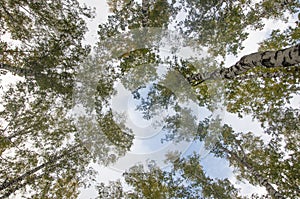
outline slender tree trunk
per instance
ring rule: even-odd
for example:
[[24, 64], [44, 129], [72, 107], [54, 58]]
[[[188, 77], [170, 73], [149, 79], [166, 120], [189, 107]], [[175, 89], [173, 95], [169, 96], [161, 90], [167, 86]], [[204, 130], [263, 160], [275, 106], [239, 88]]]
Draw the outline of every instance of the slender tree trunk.
[[4, 63], [0, 63], [0, 69], [4, 69], [9, 71], [13, 73], [14, 74], [21, 76], [27, 77], [31, 77], [48, 78], [64, 79], [68, 80], [69, 79], [71, 79], [65, 75], [67, 74], [59, 74], [54, 72], [48, 71], [47, 74], [41, 73], [42, 72], [37, 72], [33, 70], [32, 69], [27, 67], [28, 68], [21, 68], [12, 66]]
[[257, 182], [259, 182], [260, 185], [264, 186], [271, 197], [275, 199], [284, 199], [284, 197], [269, 183], [268, 179], [265, 178], [250, 165], [245, 159], [246, 158], [241, 158], [235, 153], [220, 145], [217, 146], [226, 153], [230, 155], [230, 157], [237, 161], [238, 163], [244, 167], [252, 174], [253, 174]]
[[[0, 195], [0, 199], [4, 199], [9, 197], [10, 195], [14, 193], [21, 188], [24, 187], [30, 183], [27, 181], [23, 182], [25, 183], [20, 183], [15, 186], [12, 186], [12, 188], [7, 188], [9, 189], [4, 191], [6, 192], [1, 196]], [[42, 178], [46, 175], [50, 173], [42, 173], [42, 174], [35, 176], [29, 180], [34, 180], [34, 181]], [[54, 170], [56, 170], [54, 169], [62, 163], [60, 161], [60, 163], [52, 165], [49, 167], [47, 167], [47, 172]]]
[[253, 68], [260, 66], [268, 68], [277, 67], [287, 67], [296, 65], [300, 63], [300, 44], [295, 45], [289, 48], [283, 49], [276, 51], [272, 51], [258, 52], [247, 55], [243, 57], [234, 65], [227, 68], [218, 69], [210, 73], [203, 74], [201, 73], [195, 74], [188, 78], [189, 83], [197, 82], [192, 85], [197, 85], [207, 80], [220, 79], [233, 79], [239, 75], [244, 73]]
[[0, 186], [0, 191], [5, 189], [23, 180], [27, 177], [44, 168], [48, 166], [53, 163], [53, 162], [58, 160], [62, 158], [62, 156], [58, 156], [47, 162], [42, 164], [39, 166], [29, 171], [28, 171], [22, 175], [6, 182], [5, 182], [1, 185]]
[[20, 176], [5, 182], [0, 185], [0, 191], [6, 189], [11, 186], [16, 184], [20, 182], [26, 178], [40, 170], [49, 166], [57, 161], [62, 159], [64, 157], [71, 154], [76, 148], [80, 146], [81, 145], [77, 144], [61, 154], [62, 155], [56, 155], [52, 157], [51, 157], [49, 161], [44, 163], [39, 166], [38, 166], [31, 170], [26, 172]]
[[[12, 194], [21, 188], [24, 187], [29, 183], [26, 182], [24, 183], [18, 184], [12, 188], [10, 188], [7, 190], [6, 191], [1, 197], [0, 195], [0, 199], [4, 199], [7, 198]], [[40, 178], [44, 176], [43, 175], [39, 175], [41, 176], [38, 176], [34, 178], [35, 180]]]
[[34, 76], [37, 74], [34, 71], [29, 68], [22, 68], [14, 67], [4, 63], [0, 63], [0, 69], [4, 69], [9, 71], [20, 76]]
[[149, 11], [149, 0], [142, 0], [142, 13], [143, 17], [142, 22], [142, 27], [148, 27], [148, 23]]

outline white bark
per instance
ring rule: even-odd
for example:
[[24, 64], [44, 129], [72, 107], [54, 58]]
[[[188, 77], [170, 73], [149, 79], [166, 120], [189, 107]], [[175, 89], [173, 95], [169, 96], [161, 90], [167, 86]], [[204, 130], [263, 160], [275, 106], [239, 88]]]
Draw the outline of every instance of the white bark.
[[196, 82], [192, 85], [197, 85], [207, 80], [220, 79], [232, 79], [242, 74], [255, 67], [264, 67], [268, 68], [277, 67], [287, 67], [296, 65], [300, 63], [300, 44], [295, 45], [289, 48], [283, 49], [276, 51], [272, 51], [258, 52], [247, 55], [243, 57], [235, 64], [227, 68], [218, 69], [210, 73], [204, 74], [195, 74], [188, 78], [188, 81], [191, 83]]

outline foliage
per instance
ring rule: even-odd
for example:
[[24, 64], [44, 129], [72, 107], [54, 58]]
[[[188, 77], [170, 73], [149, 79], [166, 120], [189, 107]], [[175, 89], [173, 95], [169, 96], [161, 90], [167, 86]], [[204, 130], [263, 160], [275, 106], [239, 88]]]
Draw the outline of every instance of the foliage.
[[[289, 104], [299, 93], [299, 66], [266, 69], [258, 67], [251, 70], [233, 80], [223, 81], [222, 85], [205, 82], [190, 88], [183, 85], [180, 77], [190, 78], [193, 74], [225, 66], [215, 60], [218, 55], [237, 54], [243, 47], [243, 42], [248, 36], [248, 29], [259, 30], [263, 28], [265, 19], [288, 21], [288, 14], [296, 14], [299, 10], [299, 1], [263, 0], [258, 2], [249, 0], [231, 1], [160, 0], [156, 1], [109, 0], [110, 13], [107, 23], [99, 24], [99, 40], [93, 56], [87, 56], [91, 48], [82, 44], [86, 30], [85, 19], [93, 17], [93, 11], [75, 1], [68, 0], [58, 1], [37, 1], [5, 0], [0, 2], [0, 40], [1, 70], [8, 70], [16, 75], [24, 76], [26, 80], [10, 88], [2, 97], [0, 144], [0, 197], [7, 197], [17, 192], [32, 198], [78, 198], [79, 189], [95, 177], [95, 171], [87, 166], [91, 161], [108, 166], [131, 149], [134, 137], [132, 131], [124, 126], [125, 116], [114, 112], [109, 106], [112, 99], [117, 93], [115, 83], [120, 82], [141, 102], [137, 107], [147, 119], [153, 118], [163, 108], [173, 110], [174, 114], [164, 118], [166, 135], [165, 141], [200, 140], [213, 155], [226, 159], [235, 170], [235, 177], [241, 181], [247, 181], [254, 185], [266, 187], [267, 195], [254, 194], [251, 198], [259, 198], [275, 196], [274, 191], [286, 198], [299, 198], [299, 153], [300, 149], [299, 126], [299, 110]], [[201, 167], [201, 157], [197, 154], [187, 157], [174, 156], [169, 169], [161, 169], [154, 165], [145, 168], [139, 165], [133, 167], [123, 174], [125, 182], [119, 181], [98, 185], [99, 198], [243, 198], [233, 184], [227, 179], [213, 179]], [[248, 114], [259, 121], [265, 134], [269, 135], [269, 141], [257, 136], [258, 132], [236, 132], [227, 124], [220, 124], [218, 119], [207, 118], [202, 121], [192, 114], [193, 110], [180, 105], [191, 101], [212, 111], [217, 100], [221, 101], [225, 97], [215, 94], [225, 86], [227, 102], [226, 107], [228, 112], [235, 113], [241, 117]], [[187, 37], [194, 38], [192, 47], [196, 49], [206, 48], [210, 54], [206, 57], [178, 61], [174, 52], [167, 58], [162, 56], [159, 48], [163, 41], [162, 32], [146, 37], [155, 28], [161, 29], [174, 28]], [[259, 51], [276, 50], [299, 43], [299, 18], [294, 26], [290, 25], [286, 30], [272, 30], [269, 38], [260, 43]], [[88, 116], [74, 121], [69, 117], [71, 95], [85, 108]], [[168, 73], [162, 82], [157, 71], [158, 64], [166, 64], [175, 73]], [[134, 29], [143, 30], [142, 36], [135, 33]], [[145, 98], [142, 93], [145, 88], [149, 91]], [[198, 132], [193, 128], [199, 121]], [[96, 114], [96, 126], [92, 118]], [[74, 74], [80, 82], [75, 83]], [[128, 41], [125, 46], [119, 42]], [[74, 88], [77, 83], [83, 87]], [[179, 47], [182, 43], [176, 40]], [[185, 91], [193, 91], [194, 95]], [[152, 87], [146, 87], [151, 82]], [[77, 93], [71, 93], [77, 89]]]
[[144, 27], [154, 27], [167, 28], [170, 21], [172, 17], [176, 15], [178, 9], [174, 6], [175, 2], [173, 0], [171, 3], [166, 0], [150, 1], [142, 1], [142, 4], [138, 4], [137, 2], [132, 0], [130, 1], [109, 0], [108, 4], [112, 13], [108, 18], [108, 22], [104, 24], [100, 24], [98, 33], [101, 40], [126, 31], [132, 29], [136, 29]]
[[[180, 158], [175, 161], [170, 171], [161, 170], [161, 169], [155, 166], [149, 166], [148, 171], [141, 165], [137, 165], [129, 169], [129, 171], [123, 174], [126, 184], [122, 183], [119, 181], [111, 182], [106, 186], [102, 183], [98, 186], [99, 192], [99, 198], [167, 198], [237, 198], [241, 198], [238, 194], [236, 189], [233, 187], [228, 179], [213, 179], [206, 176], [201, 165], [199, 163], [199, 156], [195, 155], [184, 159]], [[128, 186], [130, 187], [128, 191], [124, 191], [123, 186]]]
[[21, 191], [21, 193], [30, 193], [34, 199], [43, 195], [45, 197], [59, 197], [63, 192], [73, 196], [79, 193], [75, 192], [68, 193], [69, 186], [58, 186], [63, 179], [66, 184], [75, 182], [78, 183], [83, 183], [83, 176], [88, 177], [86, 171], [86, 165], [89, 161], [87, 152], [81, 144], [78, 144], [79, 140], [71, 141], [77, 131], [74, 126], [68, 118], [64, 104], [55, 102], [59, 98], [56, 98], [43, 91], [35, 90], [34, 92], [28, 93], [27, 87], [21, 82], [15, 88], [11, 87], [3, 97], [3, 102], [4, 110], [0, 112], [1, 118], [8, 122], [1, 128], [0, 146], [1, 160], [1, 178], [0, 176], [1, 197], [8, 197], [16, 191]]
[[[0, 41], [1, 63], [10, 66], [12, 73], [15, 68], [19, 68], [34, 71], [35, 80], [41, 88], [47, 89], [53, 87], [56, 92], [63, 90], [60, 88], [55, 89], [55, 85], [62, 87], [65, 83], [58, 79], [71, 78], [74, 72], [74, 69], [89, 51], [89, 47], [82, 44], [86, 30], [86, 24], [84, 18], [89, 18], [93, 17], [93, 13], [90, 8], [81, 5], [76, 1], [47, 1], [42, 2], [30, 1], [12, 1], [6, 0], [1, 2], [0, 6], [1, 14], [1, 18], [0, 22], [1, 26], [0, 33], [1, 39]], [[45, 73], [49, 77], [56, 73], [57, 78], [46, 78]], [[16, 75], [25, 76], [21, 72]]]
[[297, 8], [299, 8], [299, 1], [292, 1], [291, 3], [285, 4], [280, 1], [273, 1], [265, 0], [257, 2], [254, 2], [250, 0], [238, 1], [200, 1], [188, 0], [186, 1], [180, 1], [183, 6], [184, 11], [188, 13], [186, 18], [183, 22], [183, 27], [179, 22], [179, 27], [182, 32], [191, 36], [192, 37], [197, 37], [201, 45], [207, 46], [213, 55], [220, 55], [224, 56], [229, 53], [237, 54], [238, 50], [243, 49], [242, 42], [247, 38], [248, 34], [247, 29], [252, 28], [259, 31], [263, 26], [263, 19], [274, 18], [286, 19], [283, 10], [292, 13], [297, 13]]

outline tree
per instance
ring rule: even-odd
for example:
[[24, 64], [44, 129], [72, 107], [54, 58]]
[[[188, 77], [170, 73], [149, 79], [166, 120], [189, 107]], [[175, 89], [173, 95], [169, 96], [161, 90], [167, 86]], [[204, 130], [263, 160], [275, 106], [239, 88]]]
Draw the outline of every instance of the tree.
[[[21, 195], [32, 189], [31, 197], [35, 198], [46, 197], [57, 197], [61, 198], [66, 197], [64, 194], [69, 193], [73, 198], [77, 194], [79, 188], [89, 185], [88, 178], [93, 178], [95, 174], [94, 170], [88, 167], [88, 163], [95, 162], [105, 165], [115, 162], [118, 157], [123, 154], [132, 139], [121, 142], [119, 146], [117, 142], [110, 142], [110, 140], [115, 141], [114, 131], [108, 131], [111, 135], [106, 135], [99, 134], [99, 129], [95, 129], [93, 125], [88, 125], [90, 121], [80, 120], [75, 121], [68, 115], [71, 107], [66, 107], [62, 97], [54, 93], [50, 93], [35, 87], [31, 90], [27, 87], [26, 83], [20, 82], [14, 87], [10, 87], [6, 93], [2, 96], [2, 103], [5, 109], [0, 112], [1, 119], [8, 122], [1, 125], [0, 143], [1, 173], [0, 177], [1, 191], [1, 197], [6, 197], [21, 189]], [[69, 187], [63, 186], [62, 182], [69, 183], [76, 190], [73, 192], [68, 192]], [[107, 125], [109, 130], [113, 127], [106, 122], [101, 125]], [[95, 143], [93, 147], [89, 147], [92, 142]], [[117, 154], [111, 154], [114, 150]], [[124, 138], [123, 134], [119, 137]]]
[[272, 113], [268, 118], [268, 128], [267, 126], [265, 132], [273, 136], [269, 143], [265, 143], [261, 150], [257, 150], [251, 154], [250, 158], [251, 158], [253, 162], [264, 162], [260, 165], [259, 169], [264, 171], [265, 175], [270, 177], [276, 184], [278, 188], [281, 192], [286, 198], [295, 198], [299, 197], [299, 187], [297, 186], [299, 177], [295, 169], [297, 169], [297, 161], [299, 161], [299, 157], [297, 154], [299, 150], [298, 146], [299, 142], [299, 135], [298, 137], [299, 129], [297, 126], [299, 119], [299, 109], [290, 107], [282, 109], [275, 109], [270, 113]]
[[[285, 112], [285, 116], [277, 120], [278, 123], [291, 129], [291, 135], [285, 135], [281, 128], [276, 128], [277, 125], [273, 123], [272, 127], [268, 128], [265, 133], [271, 133], [275, 136], [268, 142], [264, 141], [259, 137], [250, 132], [248, 133], [241, 132], [236, 134], [231, 127], [227, 125], [223, 126], [220, 133], [215, 133], [208, 130], [208, 120], [200, 124], [198, 139], [203, 140], [207, 139], [207, 135], [211, 135], [215, 137], [214, 142], [207, 143], [207, 147], [211, 149], [211, 153], [215, 155], [216, 157], [227, 158], [231, 165], [237, 168], [236, 173], [239, 180], [247, 179], [250, 183], [255, 185], [258, 184], [265, 187], [269, 195], [275, 198], [294, 198], [298, 196], [297, 180], [298, 179], [293, 177], [298, 175], [290, 165], [296, 164], [298, 158], [295, 154], [297, 149], [290, 146], [295, 146], [299, 141], [297, 137], [291, 143], [288, 137], [294, 135], [297, 131], [296, 126], [298, 110], [287, 109]], [[276, 137], [274, 131], [279, 132]], [[287, 121], [291, 124], [286, 125]], [[289, 120], [288, 120], [284, 117], [289, 117]]]
[[153, 1], [147, 0], [143, 0], [140, 4], [133, 0], [126, 1], [120, 0], [109, 0], [108, 4], [113, 15], [109, 16], [108, 22], [104, 24], [100, 24], [99, 27], [100, 29], [99, 34], [109, 37], [122, 32], [125, 32], [129, 29], [133, 29], [155, 27], [167, 28], [170, 21], [176, 14], [178, 10], [174, 5], [176, 1], [169, 2], [165, 0]]
[[31, 90], [35, 87], [38, 87], [43, 90], [47, 90], [49, 92], [54, 92], [61, 95], [66, 97], [67, 99], [72, 94], [73, 84], [74, 84], [73, 75], [69, 73], [65, 72], [60, 72], [60, 73], [53, 71], [47, 70], [47, 72], [43, 71], [36, 71], [29, 68], [23, 68], [13, 67], [13, 66], [2, 63], [1, 62], [0, 69], [4, 69], [4, 75], [8, 71], [14, 74], [15, 75], [26, 78], [25, 82], [26, 81], [29, 89]]
[[[77, 1], [60, 1], [44, 2], [22, 1], [5, 1], [0, 3], [2, 31], [21, 43], [18, 47], [1, 39], [0, 51], [3, 55], [1, 63], [1, 68], [26, 77], [27, 82], [18, 84], [16, 89], [10, 88], [3, 100], [5, 110], [1, 112], [1, 118], [8, 123], [1, 126], [1, 173], [0, 184], [2, 197], [8, 196], [18, 190], [25, 192], [31, 189], [33, 198], [50, 198], [77, 197], [78, 189], [85, 181], [84, 175], [88, 173], [94, 175], [92, 171], [85, 168], [91, 160], [107, 165], [114, 162], [132, 147], [134, 135], [124, 124], [125, 115], [114, 113], [109, 103], [116, 94], [115, 83], [120, 82], [141, 102], [137, 108], [149, 119], [161, 113], [157, 110], [172, 108], [175, 114], [162, 119], [166, 122], [163, 130], [169, 130], [164, 141], [193, 140], [202, 140], [215, 156], [226, 158], [237, 171], [237, 178], [241, 180], [245, 179], [252, 184], [265, 186], [268, 194], [274, 197], [296, 198], [298, 191], [297, 168], [299, 145], [298, 110], [293, 108], [283, 108], [292, 96], [299, 91], [299, 27], [290, 27], [282, 32], [274, 30], [269, 38], [261, 44], [260, 52], [247, 55], [234, 65], [228, 68], [222, 68], [224, 64], [213, 61], [217, 55], [235, 54], [243, 47], [242, 43], [247, 37], [247, 29], [251, 27], [257, 30], [263, 27], [263, 19], [273, 18], [287, 20], [285, 13], [296, 14], [300, 3], [294, 0], [263, 0], [259, 2], [247, 1], [168, 1], [164, 0], [154, 1], [142, 0], [142, 2], [122, 0], [110, 0], [109, 4], [111, 11], [108, 22], [99, 25], [99, 42], [94, 55], [83, 61], [90, 49], [81, 44], [86, 27], [83, 17], [91, 17], [90, 10], [79, 5]], [[99, 187], [99, 197], [124, 198], [144, 197], [149, 198], [243, 198], [228, 179], [212, 179], [204, 172], [198, 155], [182, 158], [176, 158], [170, 170], [163, 170], [153, 166], [147, 170], [140, 166], [134, 167], [124, 174], [125, 181], [132, 189], [127, 192], [119, 180], [106, 186], [102, 183]], [[208, 129], [209, 121], [204, 119], [204, 126], [200, 123], [198, 132], [193, 129], [199, 121], [191, 109], [179, 105], [190, 100], [213, 111], [215, 99], [208, 87], [210, 80], [222, 79], [228, 100], [226, 104], [228, 111], [240, 114], [250, 114], [260, 122], [266, 133], [273, 137], [269, 142], [264, 141], [250, 133], [236, 133], [227, 125], [215, 128]], [[197, 38], [191, 47], [196, 50], [207, 46], [209, 53], [207, 58], [187, 59], [177, 59], [175, 51], [181, 47], [180, 41], [173, 38], [179, 44], [174, 46], [168, 57], [164, 57], [160, 51], [165, 38], [162, 29], [176, 26], [185, 36]], [[75, 121], [67, 117], [70, 106], [70, 95], [65, 99], [65, 94], [74, 94], [78, 104], [83, 105], [86, 115]], [[173, 73], [167, 73], [164, 80], [158, 79], [157, 64], [168, 64]], [[180, 78], [185, 75], [193, 87], [185, 87]], [[81, 87], [75, 88], [73, 74], [77, 74]], [[185, 90], [195, 91], [194, 95], [186, 94]], [[207, 66], [214, 66], [207, 74]], [[142, 94], [146, 89], [148, 93], [147, 98]], [[184, 126], [180, 125], [180, 119], [185, 121]], [[72, 146], [79, 150], [68, 151]], [[156, 26], [160, 31], [153, 34]], [[125, 45], [121, 43], [124, 39], [128, 41]], [[75, 137], [72, 143], [68, 137]], [[153, 81], [150, 87], [144, 86]], [[78, 89], [76, 94], [70, 92]]]
[[[81, 44], [86, 30], [85, 16], [89, 18], [93, 17], [93, 13], [90, 8], [81, 5], [76, 1], [56, 1], [44, 2], [22, 1], [2, 1], [0, 5], [1, 15], [1, 36], [8, 36], [12, 41], [10, 42], [1, 38], [0, 51], [2, 55], [1, 68], [8, 70], [15, 74], [23, 76], [31, 76], [30, 80], [34, 79], [41, 88], [46, 89], [52, 89], [57, 92], [66, 93], [66, 90], [70, 90], [70, 83], [59, 79], [70, 79], [74, 74], [74, 68], [78, 65], [79, 61], [83, 59], [89, 51], [89, 47]], [[67, 82], [69, 85], [65, 85]]]
[[[75, 180], [80, 184], [84, 182], [83, 178], [89, 177], [88, 172], [90, 172], [86, 167], [89, 162], [91, 157], [76, 135], [76, 129], [67, 115], [66, 109], [63, 104], [57, 102], [58, 99], [43, 91], [36, 90], [29, 93], [27, 87], [22, 81], [13, 88], [11, 87], [5, 94], [2, 99], [4, 110], [1, 111], [1, 118], [9, 122], [1, 124], [0, 144], [1, 171], [0, 180], [0, 197], [5, 198], [13, 194], [17, 191], [21, 191], [22, 194], [32, 190], [31, 196], [39, 199], [42, 193], [46, 197], [53, 197], [50, 195], [57, 195], [59, 191], [67, 189], [69, 187], [58, 187], [53, 185], [62, 179], [63, 177], [66, 183]], [[70, 141], [72, 135], [76, 137], [74, 141]]]
[[[45, 168], [51, 168], [51, 165], [60, 160], [64, 158], [65, 155], [71, 155], [70, 151], [71, 152], [72, 152], [79, 146], [75, 146], [69, 150], [64, 154], [54, 156], [49, 158], [49, 161], [46, 162], [34, 168], [15, 178], [9, 179], [5, 179], [7, 180], [3, 182], [0, 187], [0, 191], [6, 190], [10, 190], [4, 194], [3, 197], [8, 196], [11, 194], [17, 189], [27, 184], [21, 184], [20, 186], [20, 182], [31, 177], [32, 175]], [[15, 187], [11, 189], [11, 187], [12, 187], [15, 186]]]
[[[185, 12], [187, 12], [187, 17], [183, 20], [183, 24], [179, 23], [177, 27], [185, 34], [198, 38], [200, 45], [208, 47], [210, 52], [214, 55], [219, 55], [224, 56], [229, 53], [237, 54], [238, 50], [243, 49], [242, 42], [249, 36], [247, 30], [251, 29], [258, 30], [264, 27], [263, 19], [271, 19], [269, 18], [287, 20], [286, 16], [283, 13], [297, 14], [299, 6], [299, 2], [295, 0], [287, 1], [277, 1], [263, 0], [258, 2], [250, 1], [199, 1], [189, 0], [185, 1], [181, 0], [180, 2]], [[269, 50], [269, 48], [264, 50]]]
[[124, 185], [119, 181], [110, 182], [108, 186], [102, 183], [98, 186], [99, 192], [99, 198], [166, 198], [243, 198], [238, 195], [237, 190], [233, 187], [228, 179], [213, 179], [206, 176], [199, 162], [199, 156], [195, 155], [185, 159], [183, 158], [178, 158], [174, 163], [170, 171], [165, 171], [155, 166], [150, 166], [147, 170], [141, 165], [137, 165], [131, 168], [126, 172], [123, 175], [125, 179], [126, 185], [130, 187], [128, 191], [122, 190]]
[[[272, 122], [272, 114], [276, 117], [281, 114], [279, 110], [290, 99], [292, 94], [298, 91], [299, 74], [298, 70], [299, 58], [299, 45], [297, 39], [298, 27], [288, 29], [289, 39], [284, 39], [283, 44], [279, 43], [283, 35], [274, 33], [270, 39], [263, 43], [259, 52], [244, 56], [241, 60], [231, 67], [225, 68], [220, 63], [218, 68], [207, 73], [199, 72], [200, 67], [189, 61], [183, 60], [169, 64], [186, 76], [196, 89], [201, 90], [198, 95], [200, 99], [209, 100], [209, 95], [201, 96], [208, 80], [225, 79], [229, 80], [224, 82], [228, 99], [228, 110], [239, 114], [246, 113], [253, 113], [253, 117], [258, 118], [264, 127], [266, 122]], [[249, 1], [211, 1], [207, 2], [185, 1], [178, 2], [187, 13], [187, 17], [176, 25], [185, 33], [199, 39], [199, 45], [207, 46], [213, 56], [220, 55], [224, 56], [228, 53], [236, 54], [242, 47], [241, 42], [247, 38], [246, 28], [259, 29], [263, 27], [262, 19], [271, 18], [286, 20], [285, 16], [277, 10], [284, 10], [291, 13], [296, 13], [300, 3], [296, 1], [263, 1], [256, 3]], [[278, 174], [282, 170], [269, 162], [282, 161], [282, 156], [275, 152], [277, 150], [267, 147], [274, 145], [280, 138], [267, 144], [251, 134], [244, 133], [238, 134], [231, 132], [227, 125], [225, 134], [219, 139], [214, 149], [216, 154], [220, 153], [223, 158], [227, 157], [234, 167], [242, 171], [241, 179], [246, 178], [253, 184], [260, 184], [266, 187], [270, 195], [277, 197], [295, 197], [287, 190], [296, 188], [294, 186], [286, 187], [277, 191], [271, 184], [279, 181]], [[139, 108], [149, 115], [146, 109], [154, 105], [154, 102], [159, 101], [165, 102], [171, 99], [172, 93], [158, 89], [155, 91], [154, 86], [151, 94]], [[136, 50], [120, 58], [124, 60], [122, 67], [129, 68], [135, 66], [135, 61], [140, 59], [136, 53], [141, 51]], [[166, 140], [187, 139], [188, 135], [180, 136], [175, 130]], [[256, 164], [257, 160], [254, 155], [267, 150], [271, 158], [266, 154], [258, 156], [266, 161], [262, 164]], [[119, 27], [112, 25], [110, 35], [122, 33]], [[170, 121], [170, 125], [176, 129], [176, 118]], [[142, 99], [137, 90], [135, 96]], [[251, 151], [244, 156], [243, 150]], [[262, 165], [268, 165], [267, 168], [262, 169]], [[196, 139], [193, 134], [189, 138]], [[147, 1], [142, 3], [146, 7]], [[281, 46], [275, 48], [270, 45]], [[147, 53], [147, 48], [142, 50]], [[277, 167], [277, 171], [271, 169]], [[287, 44], [292, 47], [287, 48]], [[269, 104], [269, 108], [264, 107]], [[240, 135], [240, 140], [236, 138]], [[293, 173], [291, 169], [286, 169]], [[279, 182], [278, 186], [282, 187]], [[291, 184], [295, 184], [294, 180]]]

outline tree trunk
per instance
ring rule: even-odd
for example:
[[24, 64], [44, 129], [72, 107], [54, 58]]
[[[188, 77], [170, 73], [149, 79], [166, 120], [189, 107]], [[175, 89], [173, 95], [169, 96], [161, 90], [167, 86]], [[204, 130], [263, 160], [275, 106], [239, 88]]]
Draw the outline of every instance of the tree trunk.
[[240, 76], [235, 77], [234, 80], [244, 80], [249, 79], [266, 78], [275, 78], [279, 77], [278, 78], [286, 77], [290, 74], [287, 74], [283, 72], [280, 71], [276, 72], [262, 72], [260, 71], [254, 74], [247, 74]]
[[30, 68], [21, 68], [12, 66], [4, 63], [0, 63], [0, 69], [4, 69], [9, 71], [14, 74], [18, 75], [22, 77], [22, 76], [27, 77], [32, 77], [47, 78], [64, 79], [69, 80], [70, 78], [65, 75], [67, 74], [63, 74], [65, 73], [59, 74], [54, 72], [48, 71], [47, 74], [35, 71]]
[[149, 9], [149, 0], [142, 0], [142, 18], [143, 16], [142, 21], [142, 27], [148, 27], [148, 23]]
[[236, 77], [241, 74], [242, 74], [255, 67], [262, 66], [267, 68], [278, 67], [285, 67], [292, 66], [296, 65], [300, 63], [300, 44], [284, 49], [276, 51], [272, 51], [258, 52], [247, 55], [241, 58], [237, 63], [230, 67], [226, 68], [218, 69], [210, 73], [200, 74], [201, 73], [195, 74], [188, 78], [189, 83], [197, 82], [192, 85], [197, 85], [207, 80], [220, 79], [232, 79]]
[[[26, 182], [15, 185], [17, 186], [12, 186], [12, 188], [7, 188], [9, 189], [4, 191], [6, 192], [1, 196], [0, 195], [0, 199], [4, 199], [9, 197], [10, 195], [14, 193], [21, 188], [24, 187], [30, 183], [28, 181], [24, 181]], [[60, 161], [60, 163], [52, 165], [49, 167], [47, 167], [47, 172], [54, 170], [56, 170], [54, 169], [62, 163]], [[30, 179], [33, 180], [37, 180], [42, 178], [49, 173], [42, 173], [42, 174], [35, 176], [32, 178]]]
[[34, 71], [28, 68], [22, 68], [14, 67], [4, 63], [0, 63], [0, 69], [4, 69], [9, 71], [13, 73], [14, 74], [21, 76], [34, 76], [37, 74]]
[[245, 159], [246, 158], [241, 158], [235, 153], [220, 145], [218, 145], [219, 148], [225, 152], [225, 153], [231, 155], [229, 156], [238, 162], [238, 163], [244, 167], [252, 174], [253, 174], [257, 182], [259, 182], [260, 185], [264, 186], [271, 197], [275, 199], [284, 199], [284, 197], [267, 181], [269, 180], [265, 178], [256, 171]]
[[73, 151], [75, 149], [81, 145], [77, 144], [61, 154], [62, 155], [56, 155], [52, 157], [51, 157], [49, 161], [44, 163], [39, 166], [38, 166], [31, 170], [26, 172], [22, 175], [20, 176], [3, 183], [0, 186], [0, 191], [5, 189], [15, 184], [20, 182], [29, 176], [33, 174], [42, 169], [47, 167], [66, 156], [71, 154]]

